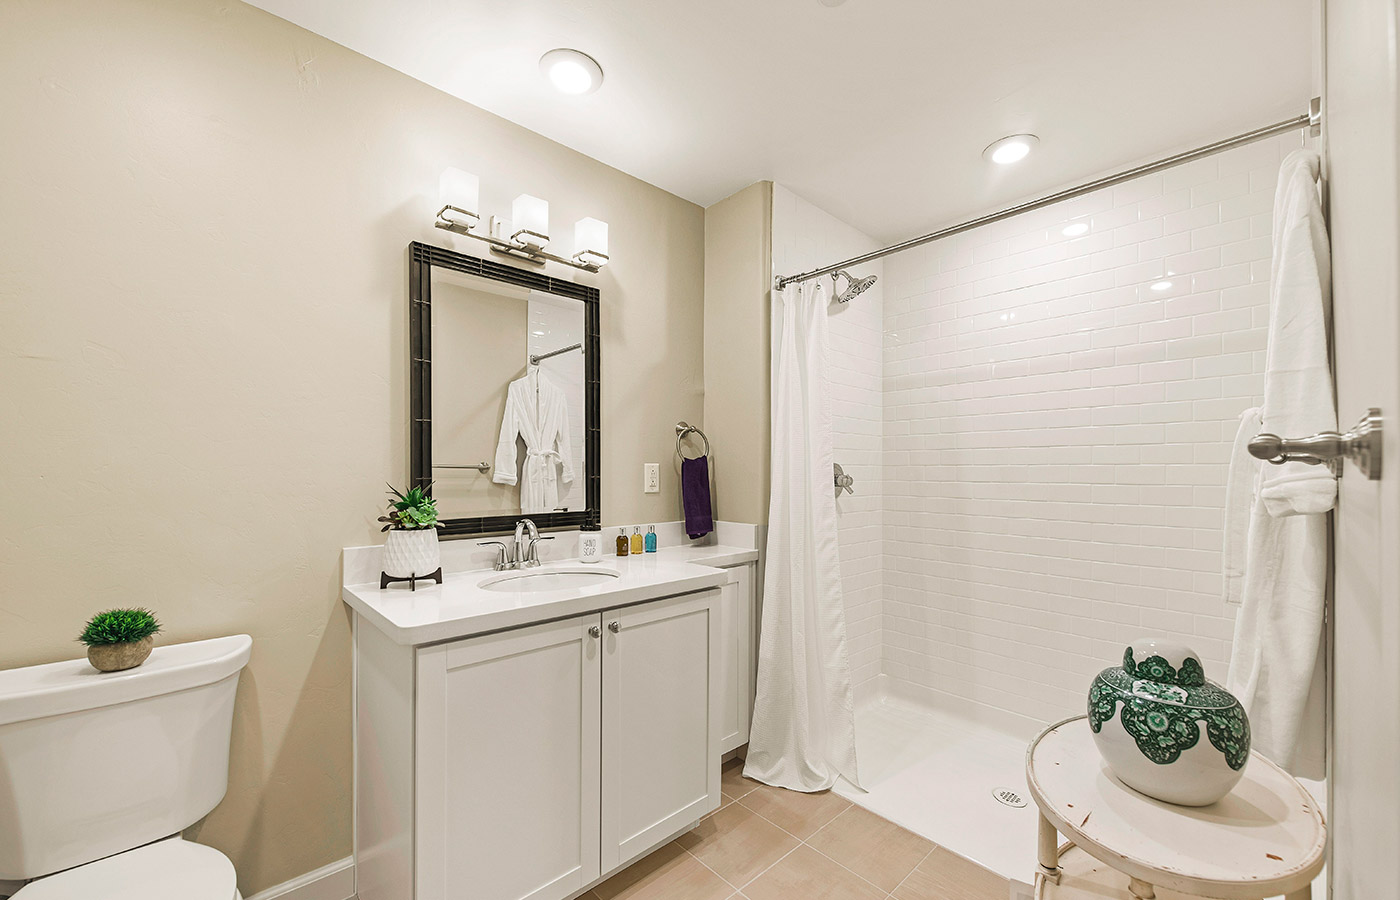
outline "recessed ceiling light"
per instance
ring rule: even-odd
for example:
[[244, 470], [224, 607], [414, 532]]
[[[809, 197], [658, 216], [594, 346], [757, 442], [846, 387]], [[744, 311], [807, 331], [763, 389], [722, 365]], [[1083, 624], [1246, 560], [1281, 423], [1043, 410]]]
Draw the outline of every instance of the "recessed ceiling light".
[[1161, 280], [1151, 284], [1150, 289], [1154, 291], [1164, 291], [1172, 287], [1173, 282], [1169, 280]]
[[1090, 227], [1088, 223], [1080, 222], [1068, 225], [1063, 229], [1062, 234], [1068, 237], [1077, 237], [1088, 233]]
[[540, 60], [540, 70], [560, 92], [572, 95], [581, 95], [594, 92], [601, 86], [604, 77], [602, 68], [593, 58], [577, 50], [565, 48], [558, 48], [545, 53]]
[[1029, 134], [1018, 134], [1005, 137], [994, 142], [984, 149], [983, 154], [985, 159], [998, 164], [1008, 164], [1016, 162], [1026, 157], [1039, 142], [1038, 136]]

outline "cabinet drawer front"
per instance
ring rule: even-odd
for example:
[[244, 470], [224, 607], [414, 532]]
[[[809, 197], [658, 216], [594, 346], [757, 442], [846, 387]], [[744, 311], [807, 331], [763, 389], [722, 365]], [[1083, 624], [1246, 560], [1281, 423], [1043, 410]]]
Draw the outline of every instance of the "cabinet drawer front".
[[604, 719], [602, 860], [604, 872], [626, 863], [718, 806], [719, 755], [717, 751], [718, 668], [715, 612], [720, 593], [715, 590], [604, 613]]
[[420, 652], [417, 836], [420, 877], [416, 900], [475, 898], [483, 900], [561, 900], [589, 883], [599, 875], [601, 641], [588, 631], [601, 621], [594, 615], [472, 639]]

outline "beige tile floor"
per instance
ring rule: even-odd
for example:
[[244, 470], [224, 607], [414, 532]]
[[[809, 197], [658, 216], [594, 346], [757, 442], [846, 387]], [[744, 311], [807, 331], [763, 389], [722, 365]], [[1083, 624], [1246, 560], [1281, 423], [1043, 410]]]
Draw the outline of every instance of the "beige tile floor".
[[744, 778], [737, 760], [723, 768], [721, 807], [690, 831], [594, 888], [584, 900], [1006, 900], [1010, 892], [1007, 880], [831, 793], [805, 794], [774, 788]]

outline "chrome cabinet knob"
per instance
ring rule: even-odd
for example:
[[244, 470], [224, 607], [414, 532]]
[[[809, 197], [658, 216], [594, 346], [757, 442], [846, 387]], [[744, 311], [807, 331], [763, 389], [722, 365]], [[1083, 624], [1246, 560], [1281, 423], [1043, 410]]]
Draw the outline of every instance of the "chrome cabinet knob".
[[608, 628], [610, 632], [616, 634], [620, 632], [620, 622], [616, 620], [608, 623]]
[[593, 625], [589, 627], [588, 631], [591, 637], [595, 638], [599, 638], [602, 634], [600, 626], [596, 625]]

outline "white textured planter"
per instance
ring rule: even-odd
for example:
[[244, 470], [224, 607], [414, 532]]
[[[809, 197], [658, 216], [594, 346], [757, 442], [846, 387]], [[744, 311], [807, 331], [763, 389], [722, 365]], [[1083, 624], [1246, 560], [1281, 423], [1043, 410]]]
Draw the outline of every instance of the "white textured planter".
[[421, 578], [431, 574], [440, 568], [440, 547], [436, 528], [419, 529], [392, 529], [387, 532], [386, 543], [383, 548], [382, 569], [390, 578], [403, 579], [414, 577]]

